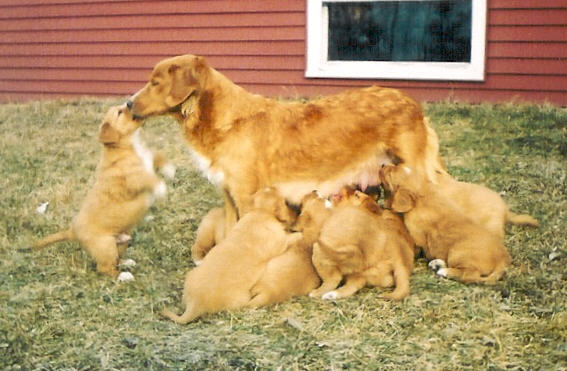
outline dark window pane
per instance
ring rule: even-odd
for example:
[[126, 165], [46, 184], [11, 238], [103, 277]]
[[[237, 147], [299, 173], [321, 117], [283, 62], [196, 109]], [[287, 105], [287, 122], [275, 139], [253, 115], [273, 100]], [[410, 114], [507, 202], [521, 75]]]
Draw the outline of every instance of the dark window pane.
[[347, 61], [412, 61], [435, 62], [470, 62], [471, 52], [471, 28], [472, 0], [456, 0], [452, 1], [397, 1], [324, 3], [328, 8], [329, 21], [328, 40], [328, 59]]

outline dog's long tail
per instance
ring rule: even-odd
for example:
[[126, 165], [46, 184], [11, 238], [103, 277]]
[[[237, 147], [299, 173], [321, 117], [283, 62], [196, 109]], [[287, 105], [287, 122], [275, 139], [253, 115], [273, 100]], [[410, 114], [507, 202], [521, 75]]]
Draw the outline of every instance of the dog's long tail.
[[395, 288], [392, 292], [381, 295], [381, 298], [393, 300], [400, 300], [408, 296], [410, 292], [410, 273], [407, 267], [403, 265], [400, 261], [394, 264], [394, 273]]
[[531, 216], [526, 214], [516, 214], [510, 211], [509, 210], [506, 216], [506, 221], [513, 224], [522, 225], [526, 225], [535, 227], [539, 227], [539, 224], [537, 220]]
[[172, 310], [164, 309], [161, 313], [162, 315], [179, 324], [186, 324], [192, 321], [201, 315], [201, 313], [195, 311], [192, 304], [188, 304], [184, 313], [180, 315], [175, 314]]
[[32, 244], [31, 249], [34, 250], [38, 250], [43, 248], [49, 245], [57, 242], [73, 240], [74, 236], [72, 229], [68, 229], [63, 231], [58, 232], [45, 237], [43, 239], [39, 240]]

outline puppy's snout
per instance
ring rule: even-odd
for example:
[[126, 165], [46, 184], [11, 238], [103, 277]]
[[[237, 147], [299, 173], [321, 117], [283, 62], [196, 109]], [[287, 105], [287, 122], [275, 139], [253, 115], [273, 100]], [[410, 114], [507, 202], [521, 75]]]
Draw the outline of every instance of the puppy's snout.
[[126, 103], [127, 108], [130, 110], [131, 110], [133, 105], [133, 101], [132, 100], [128, 100]]

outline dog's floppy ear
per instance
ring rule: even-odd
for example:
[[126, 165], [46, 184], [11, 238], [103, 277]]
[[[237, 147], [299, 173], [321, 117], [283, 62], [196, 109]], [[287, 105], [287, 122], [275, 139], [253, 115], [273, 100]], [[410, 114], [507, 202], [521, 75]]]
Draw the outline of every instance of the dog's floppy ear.
[[118, 131], [111, 126], [108, 122], [106, 122], [101, 125], [99, 132], [99, 142], [104, 144], [108, 144], [117, 143], [119, 140], [119, 135]]
[[399, 189], [393, 193], [391, 197], [392, 197], [392, 201], [391, 206], [392, 210], [401, 213], [405, 213], [411, 210], [415, 207], [415, 195], [409, 191], [405, 189]]
[[205, 71], [208, 67], [206, 60], [202, 57], [195, 56], [191, 56], [191, 63], [176, 64], [176, 63], [170, 65], [167, 70], [168, 77], [171, 82], [171, 86], [170, 91], [164, 102], [170, 107], [174, 107], [182, 103], [189, 98], [192, 93], [200, 88], [202, 79]]

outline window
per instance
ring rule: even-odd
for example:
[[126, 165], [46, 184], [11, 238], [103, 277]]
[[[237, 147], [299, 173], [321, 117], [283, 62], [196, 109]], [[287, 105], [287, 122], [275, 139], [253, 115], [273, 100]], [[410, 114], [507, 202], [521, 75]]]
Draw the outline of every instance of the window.
[[415, 79], [432, 80], [463, 80], [480, 81], [484, 79], [486, 11], [486, 0], [397, 0], [350, 1], [342, 0], [308, 0], [307, 19], [307, 64], [306, 77], [335, 78]]

